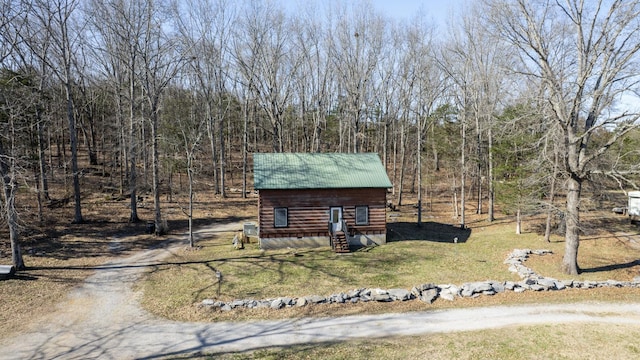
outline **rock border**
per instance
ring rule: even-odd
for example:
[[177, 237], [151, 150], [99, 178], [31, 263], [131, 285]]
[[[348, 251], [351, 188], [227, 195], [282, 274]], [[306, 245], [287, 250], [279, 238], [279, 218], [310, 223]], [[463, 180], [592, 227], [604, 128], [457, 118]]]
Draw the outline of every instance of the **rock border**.
[[465, 283], [459, 286], [452, 284], [439, 284], [427, 283], [415, 286], [410, 290], [399, 288], [390, 289], [368, 288], [356, 289], [327, 296], [313, 295], [296, 298], [286, 297], [273, 298], [260, 300], [248, 299], [236, 300], [229, 302], [217, 301], [213, 299], [205, 299], [198, 305], [212, 310], [229, 311], [239, 308], [253, 309], [258, 308], [280, 309], [290, 307], [301, 307], [319, 304], [345, 304], [374, 301], [379, 302], [406, 301], [417, 299], [423, 302], [430, 304], [439, 298], [453, 302], [457, 298], [473, 298], [483, 295], [493, 295], [507, 291], [519, 293], [527, 291], [546, 291], [563, 290], [568, 288], [587, 289], [604, 287], [609, 288], [633, 287], [640, 288], [640, 276], [636, 277], [631, 281], [620, 281], [614, 280], [596, 281], [559, 280], [538, 275], [531, 269], [525, 266], [524, 262], [532, 255], [543, 256], [547, 254], [553, 254], [551, 250], [514, 249], [503, 262], [509, 266], [508, 270], [519, 275], [522, 280], [517, 282], [511, 281], [495, 281], [491, 280]]

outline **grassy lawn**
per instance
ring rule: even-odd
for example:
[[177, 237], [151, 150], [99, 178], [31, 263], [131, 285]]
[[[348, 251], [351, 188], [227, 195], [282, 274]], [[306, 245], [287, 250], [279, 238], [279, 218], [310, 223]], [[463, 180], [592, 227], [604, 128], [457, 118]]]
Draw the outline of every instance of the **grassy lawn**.
[[413, 337], [390, 338], [326, 344], [309, 344], [283, 348], [274, 348], [261, 350], [250, 353], [217, 355], [210, 357], [204, 356], [194, 359], [220, 359], [224, 360], [243, 359], [348, 359], [353, 360], [377, 358], [383, 359], [554, 359], [637, 359], [640, 355], [640, 346], [637, 341], [640, 334], [640, 326], [623, 326], [604, 324], [563, 324], [505, 328], [493, 330], [429, 335]]
[[[362, 250], [346, 255], [337, 255], [326, 249], [293, 249], [274, 251], [261, 251], [255, 243], [248, 244], [244, 250], [234, 250], [230, 244], [234, 233], [223, 233], [201, 241], [197, 250], [181, 249], [166, 264], [154, 267], [139, 288], [144, 291], [143, 305], [157, 315], [177, 320], [206, 321], [312, 316], [393, 311], [406, 311], [455, 306], [473, 306], [510, 303], [561, 301], [579, 301], [591, 299], [633, 301], [640, 295], [640, 289], [598, 290], [570, 290], [557, 292], [516, 294], [509, 293], [496, 296], [457, 300], [454, 304], [441, 299], [429, 306], [416, 301], [399, 304], [362, 304], [343, 306], [324, 305], [276, 311], [266, 310], [238, 310], [223, 312], [200, 309], [196, 305], [206, 298], [225, 301], [250, 298], [259, 299], [287, 296], [326, 295], [356, 288], [410, 288], [421, 283], [452, 284], [486, 280], [520, 280], [516, 275], [508, 272], [503, 260], [514, 248], [551, 249], [555, 254], [530, 258], [526, 264], [540, 274], [561, 279], [568, 279], [559, 269], [565, 243], [555, 237], [551, 243], [544, 242], [541, 236], [531, 231], [521, 235], [514, 235], [514, 224], [504, 219], [488, 226], [485, 221], [476, 221], [466, 232], [437, 221], [428, 222], [419, 227], [401, 221], [389, 224], [390, 242], [386, 245]], [[597, 234], [585, 235], [581, 244], [579, 263], [585, 271], [574, 280], [603, 280], [612, 279], [626, 281], [640, 275], [640, 251], [624, 238], [598, 232]], [[215, 276], [215, 270], [222, 272], [224, 280], [219, 285]], [[615, 226], [623, 230], [629, 225], [621, 222]], [[451, 240], [458, 236], [458, 244]]]
[[[419, 311], [434, 309], [512, 304], [589, 301], [634, 302], [640, 298], [640, 289], [572, 289], [544, 292], [506, 293], [450, 302], [440, 299], [430, 305], [417, 301], [344, 305], [331, 304], [279, 310], [258, 309], [221, 312], [202, 309], [195, 305], [205, 298], [228, 300], [241, 298], [296, 297], [314, 294], [326, 295], [359, 287], [408, 288], [425, 282], [458, 284], [479, 280], [520, 280], [503, 265], [504, 257], [515, 248], [550, 249], [554, 254], [529, 258], [526, 264], [540, 274], [567, 280], [559, 269], [565, 243], [557, 236], [549, 243], [544, 242], [542, 236], [531, 230], [538, 222], [533, 222], [525, 234], [514, 235], [514, 224], [505, 219], [488, 226], [483, 220], [472, 223], [466, 233], [437, 219], [419, 228], [400, 219], [395, 223], [389, 223], [390, 242], [386, 245], [345, 255], [336, 255], [327, 249], [303, 250], [260, 251], [254, 242], [242, 250], [233, 250], [231, 246], [232, 232], [203, 240], [196, 251], [182, 250], [171, 259], [172, 265], [161, 265], [149, 272], [147, 280], [140, 285], [144, 293], [144, 307], [158, 315], [178, 320], [216, 321], [280, 318], [307, 316], [335, 316], [368, 313]], [[630, 326], [603, 324], [564, 324], [512, 327], [482, 331], [377, 339], [366, 339], [341, 343], [310, 344], [264, 349], [247, 353], [201, 356], [202, 359], [359, 359], [382, 358], [449, 359], [600, 359], [604, 358], [635, 359], [640, 356], [637, 340], [640, 335], [640, 325]], [[582, 237], [579, 262], [584, 271], [576, 280], [630, 280], [640, 275], [640, 250], [629, 234], [637, 234], [637, 230], [621, 218], [608, 218], [606, 230], [599, 229], [594, 219], [594, 229]], [[220, 270], [225, 276], [219, 288], [214, 275], [214, 269]], [[457, 245], [451, 240], [458, 236]]]

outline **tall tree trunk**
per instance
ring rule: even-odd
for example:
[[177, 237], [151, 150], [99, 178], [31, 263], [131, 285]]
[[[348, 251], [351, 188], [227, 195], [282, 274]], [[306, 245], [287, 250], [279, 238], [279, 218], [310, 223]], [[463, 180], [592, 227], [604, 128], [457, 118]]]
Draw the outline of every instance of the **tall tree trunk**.
[[130, 206], [130, 213], [129, 222], [135, 223], [140, 221], [137, 211], [137, 143], [136, 139], [137, 129], [135, 123], [135, 88], [133, 68], [131, 68], [129, 87], [130, 104], [129, 105], [129, 137], [128, 141], [129, 147], [128, 152], [129, 174]]
[[319, 109], [313, 112], [314, 116], [314, 126], [312, 142], [312, 152], [320, 152], [321, 145], [322, 123], [323, 114], [319, 107]]
[[[90, 165], [94, 166], [98, 164], [96, 145], [96, 141], [93, 115], [91, 114], [92, 110], [88, 110], [84, 112], [87, 124], [80, 123], [80, 130], [82, 134], [84, 141], [84, 145], [86, 146]], [[87, 131], [86, 125], [88, 125], [89, 129]]]
[[151, 126], [152, 148], [152, 182], [154, 201], [154, 211], [155, 233], [158, 236], [164, 235], [167, 231], [162, 223], [160, 203], [159, 169], [159, 160], [158, 137], [158, 108], [157, 103], [158, 99], [154, 99], [154, 103], [151, 109]]
[[558, 168], [558, 152], [554, 150], [554, 165], [553, 172], [550, 185], [550, 191], [548, 199], [549, 203], [547, 209], [547, 214], [545, 228], [545, 233], [544, 238], [546, 242], [550, 243], [551, 227], [551, 223], [553, 212], [553, 204], [555, 197], [555, 185], [557, 176]]
[[119, 95], [117, 98], [118, 107], [117, 118], [117, 124], [120, 130], [119, 133], [119, 150], [116, 158], [114, 158], [114, 167], [117, 166], [119, 174], [119, 194], [124, 195], [125, 180], [128, 175], [128, 169], [127, 165], [129, 160], [127, 134], [127, 127], [124, 121], [124, 112], [122, 109], [122, 102]]
[[492, 126], [490, 125], [488, 129], [488, 187], [489, 185], [488, 194], [488, 215], [487, 220], [492, 223], [495, 220], [494, 209], [495, 192], [494, 183], [493, 154], [493, 143]]
[[[397, 128], [397, 124], [398, 123], [394, 122], [394, 130], [393, 132], [395, 136], [393, 138], [393, 183], [397, 185], [397, 170], [398, 168], [397, 163], [398, 141]], [[396, 186], [392, 186], [392, 195], [396, 195]]]
[[[224, 129], [224, 117], [221, 115], [219, 115], [220, 119], [219, 120], [219, 132], [218, 137], [219, 135], [219, 166], [220, 188], [220, 193], [223, 198], [226, 198], [225, 181], [225, 152]], [[221, 110], [219, 106], [219, 111]]]
[[[143, 182], [143, 186], [146, 187], [149, 183], [148, 179], [149, 171], [148, 167], [149, 163], [149, 157], [148, 150], [149, 146], [147, 142], [148, 140], [147, 133], [147, 129], [144, 122], [141, 123], [138, 129], [139, 131], [139, 135], [140, 153], [141, 153], [143, 177], [142, 178]], [[145, 115], [144, 103], [142, 105], [140, 111], [140, 116], [143, 120], [146, 114]], [[154, 111], [151, 108], [150, 111]]]
[[88, 148], [90, 163], [92, 166], [98, 165], [98, 159], [97, 146], [98, 148], [96, 137], [95, 122], [94, 118], [91, 113], [88, 118], [89, 123], [89, 127], [88, 144]]
[[51, 181], [53, 181], [55, 176], [54, 169], [54, 164], [53, 160], [54, 152], [52, 146], [52, 135], [49, 127], [46, 128], [47, 132], [47, 148], [49, 149], [48, 153], [47, 164], [49, 171]]
[[577, 262], [577, 258], [579, 243], [579, 228], [580, 224], [579, 217], [579, 208], [582, 185], [583, 180], [575, 175], [569, 178], [568, 183], [568, 190], [566, 202], [566, 209], [565, 218], [566, 222], [565, 243], [565, 252], [562, 264], [562, 269], [566, 274], [575, 275], [579, 274], [580, 270]]
[[39, 173], [34, 168], [34, 173], [36, 190], [37, 212], [38, 222], [42, 223], [44, 221], [43, 212], [42, 190], [41, 189]]
[[244, 116], [243, 121], [243, 146], [242, 144], [243, 152], [243, 169], [242, 198], [247, 198], [247, 179], [248, 157], [248, 122], [250, 111], [250, 105], [248, 99], [245, 102]]
[[452, 189], [453, 191], [453, 197], [452, 201], [453, 209], [453, 218], [457, 220], [459, 216], [458, 205], [457, 193], [456, 182], [456, 178], [454, 174], [453, 181]]
[[404, 123], [403, 123], [400, 135], [401, 143], [401, 155], [400, 174], [398, 194], [398, 200], [397, 205], [398, 207], [402, 205], [402, 198], [403, 188], [405, 169], [406, 144], [405, 136], [405, 127]]
[[73, 183], [74, 203], [74, 216], [73, 223], [78, 224], [82, 223], [83, 219], [81, 209], [81, 201], [80, 186], [77, 156], [77, 132], [75, 119], [74, 108], [71, 92], [71, 84], [68, 80], [65, 86], [65, 94], [67, 102], [67, 113], [69, 126], [71, 153], [71, 167]]
[[3, 169], [3, 178], [5, 209], [5, 215], [9, 230], [9, 235], [11, 247], [12, 259], [13, 264], [17, 270], [24, 270], [25, 266], [19, 242], [19, 234], [17, 216], [17, 212], [15, 206], [15, 192], [16, 186], [14, 177], [11, 174], [11, 170], [6, 174]]
[[130, 144], [129, 157], [130, 155], [129, 164], [129, 179], [130, 201], [130, 213], [129, 222], [135, 223], [140, 221], [138, 216], [137, 209], [137, 176], [136, 161], [134, 139], [135, 135], [130, 134]]
[[206, 105], [207, 127], [207, 134], [209, 139], [209, 143], [211, 151], [211, 156], [212, 166], [214, 185], [214, 194], [220, 194], [220, 188], [218, 172], [217, 155], [217, 149], [215, 141], [215, 126], [213, 117], [212, 110], [211, 100], [207, 99]]
[[[45, 149], [45, 144], [44, 131], [45, 125], [43, 124], [42, 111], [38, 105], [36, 108], [36, 127], [37, 135], [38, 157], [38, 169], [39, 175], [40, 191], [46, 201], [50, 200], [47, 175], [47, 167]], [[38, 90], [42, 97], [42, 90], [44, 86], [41, 80]]]
[[476, 135], [476, 168], [477, 174], [474, 182], [476, 186], [477, 195], [476, 214], [482, 214], [482, 172], [483, 168], [482, 163], [482, 151], [481, 140], [480, 117], [476, 111], [475, 117]]
[[387, 171], [388, 167], [388, 158], [389, 136], [389, 129], [391, 125], [389, 121], [385, 118], [384, 126], [383, 141], [383, 163], [385, 171]]
[[439, 153], [437, 147], [437, 143], [435, 137], [435, 130], [436, 126], [435, 125], [431, 127], [432, 132], [431, 143], [433, 157], [434, 165], [434, 171], [439, 173], [440, 169], [440, 160]]
[[465, 216], [466, 198], [465, 194], [466, 190], [466, 150], [465, 152], [466, 144], [466, 123], [464, 118], [462, 122], [461, 141], [461, 172], [460, 176], [461, 182], [460, 200], [461, 206], [460, 228], [463, 229], [466, 227], [465, 221], [466, 222]]
[[418, 184], [417, 193], [418, 198], [417, 205], [417, 225], [420, 226], [422, 221], [422, 164], [421, 160], [422, 150], [422, 135], [423, 131], [422, 121], [418, 118], [417, 155], [417, 180]]
[[[37, 127], [38, 165], [38, 171], [40, 191], [43, 196], [45, 200], [50, 200], [46, 168], [47, 164], [46, 163], [45, 147], [44, 145], [45, 141], [43, 131], [43, 125], [41, 122], [40, 116], [38, 115]], [[40, 114], [39, 110], [37, 114]]]
[[189, 244], [192, 249], [195, 244], [193, 233], [193, 200], [194, 196], [193, 187], [193, 176], [192, 161], [191, 156], [189, 153], [187, 161], [188, 162], [187, 169], [189, 185], [189, 197], [188, 220], [188, 230]]
[[360, 115], [360, 111], [356, 103], [356, 109], [357, 109], [354, 113], [354, 120], [353, 141], [353, 152], [355, 153], [359, 153], [360, 151], [360, 140], [359, 142], [360, 136], [359, 137], [360, 127], [360, 120], [359, 122]]
[[[25, 267], [19, 242], [19, 232], [17, 214], [15, 203], [15, 195], [17, 187], [15, 179], [15, 157], [11, 154], [7, 153], [2, 142], [0, 140], [0, 176], [2, 177], [5, 217], [9, 231], [9, 237], [11, 246], [12, 262], [17, 270], [24, 270]], [[13, 122], [10, 119], [10, 132], [14, 132]], [[12, 139], [16, 136], [12, 134]], [[13, 143], [11, 151], [13, 153]]]

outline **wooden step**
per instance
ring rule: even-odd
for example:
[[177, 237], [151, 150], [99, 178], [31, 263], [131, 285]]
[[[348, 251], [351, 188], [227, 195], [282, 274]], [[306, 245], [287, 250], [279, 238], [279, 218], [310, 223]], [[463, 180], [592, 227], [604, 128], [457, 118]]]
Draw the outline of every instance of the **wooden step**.
[[349, 253], [350, 251], [349, 245], [346, 237], [344, 233], [336, 233], [333, 239], [334, 252], [339, 253]]

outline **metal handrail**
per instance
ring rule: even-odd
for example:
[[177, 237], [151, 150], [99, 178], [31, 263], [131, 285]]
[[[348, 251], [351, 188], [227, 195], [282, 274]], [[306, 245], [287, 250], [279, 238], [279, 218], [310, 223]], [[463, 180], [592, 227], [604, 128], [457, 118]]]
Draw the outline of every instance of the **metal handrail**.
[[344, 236], [349, 236], [349, 231], [346, 220], [342, 219], [342, 232], [346, 235]]
[[333, 229], [332, 223], [330, 220], [328, 223], [328, 231], [330, 235], [329, 237], [330, 239], [330, 245], [333, 251], [334, 249], [335, 251], [334, 237], [335, 235]]

